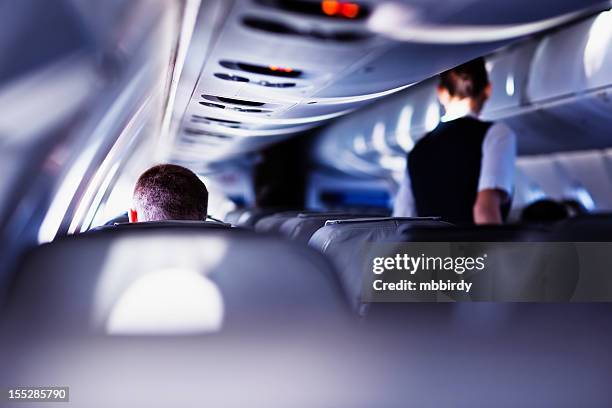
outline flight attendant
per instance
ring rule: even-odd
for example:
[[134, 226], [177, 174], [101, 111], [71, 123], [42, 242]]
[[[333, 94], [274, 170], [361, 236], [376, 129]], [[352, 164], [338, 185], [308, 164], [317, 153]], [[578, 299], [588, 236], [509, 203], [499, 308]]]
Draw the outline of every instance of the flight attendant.
[[402, 182], [395, 203], [394, 216], [408, 217], [415, 216], [440, 216], [444, 220], [459, 225], [482, 224], [502, 224], [509, 208], [513, 189], [516, 152], [516, 137], [508, 127], [501, 123], [486, 122], [479, 119], [479, 115], [491, 92], [491, 87], [483, 58], [478, 58], [441, 74], [438, 89], [438, 97], [445, 110], [445, 114], [437, 127], [419, 140], [408, 155], [406, 176]]

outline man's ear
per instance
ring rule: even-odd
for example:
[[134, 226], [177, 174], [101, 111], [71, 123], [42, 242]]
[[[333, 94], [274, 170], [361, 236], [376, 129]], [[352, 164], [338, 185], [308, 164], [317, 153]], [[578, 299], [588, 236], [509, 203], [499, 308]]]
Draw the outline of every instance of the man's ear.
[[134, 209], [130, 208], [128, 212], [129, 220], [130, 223], [136, 223], [138, 222], [138, 218], [137, 211]]
[[442, 86], [438, 86], [437, 89], [437, 94], [439, 102], [444, 106], [446, 106], [450, 101], [451, 100], [451, 96], [448, 90]]

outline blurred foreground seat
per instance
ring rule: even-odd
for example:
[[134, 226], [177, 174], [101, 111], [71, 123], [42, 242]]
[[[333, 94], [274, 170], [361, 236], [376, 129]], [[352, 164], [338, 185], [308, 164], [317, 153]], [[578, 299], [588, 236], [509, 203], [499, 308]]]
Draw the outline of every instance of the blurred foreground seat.
[[318, 321], [342, 319], [348, 310], [332, 266], [321, 255], [306, 247], [245, 231], [223, 228], [194, 228], [172, 224], [164, 227], [119, 228], [68, 237], [33, 249], [26, 255], [13, 283], [3, 315], [9, 323], [53, 331], [70, 330], [125, 334], [185, 334], [214, 332], [222, 329], [260, 327], [270, 323], [292, 325], [314, 320]]

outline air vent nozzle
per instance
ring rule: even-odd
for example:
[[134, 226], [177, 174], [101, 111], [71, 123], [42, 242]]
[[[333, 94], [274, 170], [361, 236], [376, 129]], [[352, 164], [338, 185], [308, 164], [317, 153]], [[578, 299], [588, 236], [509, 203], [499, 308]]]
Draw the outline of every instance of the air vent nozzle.
[[254, 107], [259, 107], [265, 105], [265, 103], [263, 102], [251, 101], [225, 97], [218, 96], [216, 97], [219, 101], [230, 104], [247, 106]]
[[191, 121], [195, 123], [210, 124], [214, 124], [230, 128], [241, 128], [242, 123], [238, 121], [228, 120], [219, 118], [207, 117], [209, 116], [192, 115]]

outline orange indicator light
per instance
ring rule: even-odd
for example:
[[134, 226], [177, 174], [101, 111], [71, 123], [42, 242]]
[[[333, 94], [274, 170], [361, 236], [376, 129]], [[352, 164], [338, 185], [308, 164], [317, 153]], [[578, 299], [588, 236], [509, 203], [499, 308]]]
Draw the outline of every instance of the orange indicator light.
[[340, 11], [340, 6], [341, 6], [339, 1], [331, 0], [325, 0], [321, 2], [322, 11], [327, 15], [332, 16], [337, 15]]

